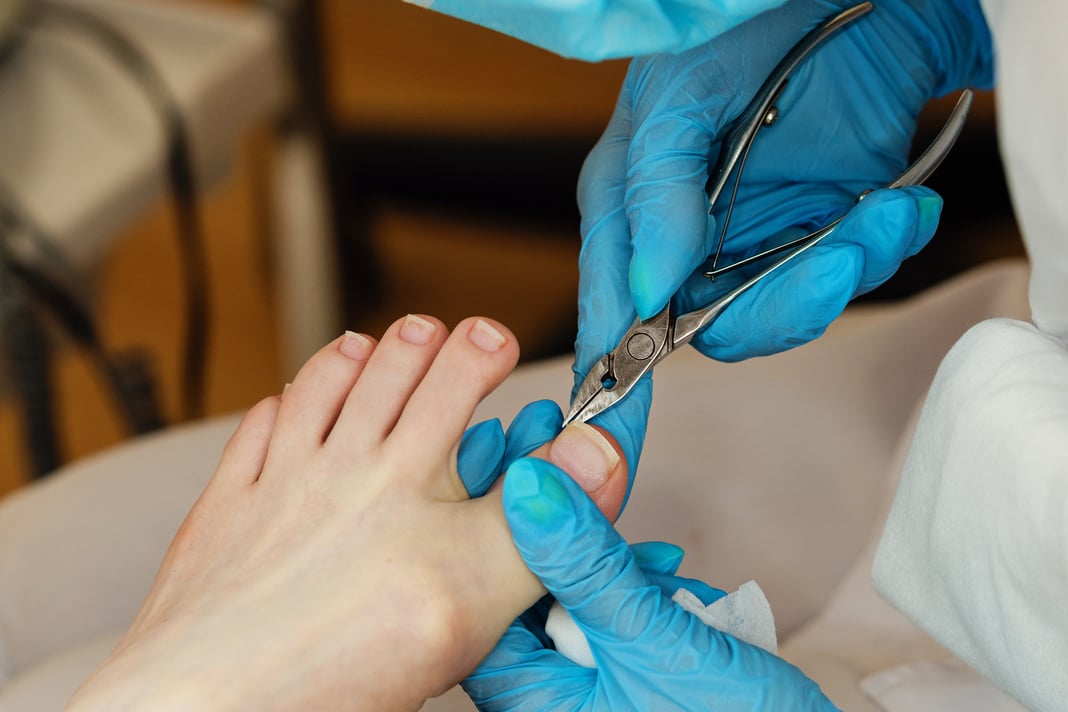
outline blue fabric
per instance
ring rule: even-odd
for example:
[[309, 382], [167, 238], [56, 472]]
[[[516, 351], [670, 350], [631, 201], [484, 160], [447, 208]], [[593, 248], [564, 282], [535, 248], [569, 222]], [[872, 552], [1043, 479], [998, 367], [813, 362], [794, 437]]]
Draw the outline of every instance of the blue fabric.
[[593, 61], [661, 52], [678, 52], [700, 44], [758, 13], [781, 4], [785, 0], [749, 0], [745, 2], [721, 0], [573, 0], [563, 3], [558, 0], [435, 0], [428, 6], [434, 10], [496, 30], [566, 57]]

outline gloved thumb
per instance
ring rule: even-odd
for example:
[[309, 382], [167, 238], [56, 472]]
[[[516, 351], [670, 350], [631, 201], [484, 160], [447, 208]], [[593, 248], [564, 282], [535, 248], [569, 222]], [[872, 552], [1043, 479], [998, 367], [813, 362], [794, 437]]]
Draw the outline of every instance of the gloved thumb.
[[[624, 599], [639, 615], [650, 615], [661, 605], [674, 606], [647, 580], [629, 546], [581, 489], [566, 473], [548, 462], [530, 458], [517, 461], [507, 470], [503, 490], [503, 507], [516, 547], [530, 569], [583, 628], [601, 631], [614, 630], [620, 604]], [[644, 606], [634, 598], [645, 596], [654, 600]]]

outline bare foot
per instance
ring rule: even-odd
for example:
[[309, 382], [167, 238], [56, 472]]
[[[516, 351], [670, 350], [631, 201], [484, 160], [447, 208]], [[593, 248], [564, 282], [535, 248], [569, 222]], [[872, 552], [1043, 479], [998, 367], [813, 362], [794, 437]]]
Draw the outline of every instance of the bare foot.
[[[465, 319], [452, 334], [434, 318], [410, 316], [395, 323], [377, 345], [369, 338], [347, 333], [308, 360], [282, 398], [268, 398], [250, 409], [225, 449], [216, 473], [178, 531], [140, 613], [108, 661], [85, 682], [70, 703], [70, 709], [413, 709], [464, 677], [492, 647], [510, 622], [543, 592], [514, 549], [497, 494], [470, 501], [455, 471], [455, 449], [477, 403], [506, 378], [518, 359], [518, 344], [502, 325], [487, 319]], [[584, 466], [581, 429], [558, 439], [551, 459], [580, 476]], [[626, 465], [621, 460], [594, 496], [605, 511], [617, 514], [626, 486]]]

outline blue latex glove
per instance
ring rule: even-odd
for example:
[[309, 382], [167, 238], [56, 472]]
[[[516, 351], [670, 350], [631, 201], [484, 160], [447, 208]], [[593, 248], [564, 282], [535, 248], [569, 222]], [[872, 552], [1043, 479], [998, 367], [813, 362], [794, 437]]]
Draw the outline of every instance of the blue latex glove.
[[[526, 563], [567, 610], [588, 638], [597, 668], [580, 667], [547, 646], [541, 626], [543, 609], [534, 608], [509, 628], [503, 639], [462, 685], [480, 709], [493, 712], [533, 710], [789, 710], [794, 711], [835, 709], [812, 681], [782, 659], [711, 628], [667, 598], [664, 588], [680, 582], [708, 603], [722, 593], [684, 580], [664, 581], [671, 570], [670, 555], [636, 555], [568, 475], [546, 462], [528, 458], [512, 464], [504, 481], [503, 504], [515, 542]], [[643, 571], [642, 557], [655, 576]], [[648, 559], [669, 563], [649, 566]]]
[[728, 0], [575, 0], [564, 3], [557, 0], [408, 0], [415, 3], [504, 33], [564, 56], [592, 61], [662, 52], [678, 52], [698, 45], [764, 10], [781, 5], [786, 0], [750, 0], [744, 3]]
[[[583, 168], [579, 186], [583, 240], [577, 370], [583, 372], [606, 351], [601, 322], [613, 323], [617, 340], [636, 313], [645, 319], [658, 312], [681, 287], [679, 306], [686, 310], [710, 301], [730, 279], [711, 283], [694, 272], [715, 249], [731, 183], [712, 219], [705, 212], [709, 156], [717, 156], [725, 125], [742, 110], [778, 61], [797, 40], [820, 21], [852, 3], [826, 0], [794, 0], [683, 54], [638, 58], [630, 66], [611, 122]], [[918, 112], [930, 98], [967, 86], [988, 87], [992, 82], [992, 43], [977, 0], [881, 0], [873, 10], [818, 48], [794, 74], [779, 102], [781, 120], [758, 134], [745, 167], [720, 266], [757, 252], [762, 244], [779, 244], [784, 234], [802, 234], [849, 210], [861, 191], [891, 182], [904, 167]], [[870, 194], [824, 243], [743, 296], [692, 343], [707, 356], [730, 361], [786, 350], [819, 336], [853, 296], [874, 288], [892, 275], [902, 260], [920, 250], [935, 232], [942, 202], [932, 191], [918, 187]]]

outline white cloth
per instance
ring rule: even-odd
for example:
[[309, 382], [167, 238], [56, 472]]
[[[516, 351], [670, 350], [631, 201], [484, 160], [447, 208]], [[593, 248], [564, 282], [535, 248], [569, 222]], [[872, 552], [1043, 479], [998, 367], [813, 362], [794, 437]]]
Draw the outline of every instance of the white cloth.
[[1062, 710], [1068, 695], [1068, 352], [1063, 343], [1026, 323], [1010, 320], [992, 320], [974, 327], [947, 356], [931, 389], [902, 477], [873, 572], [877, 588], [895, 605], [931, 635], [1035, 710]]
[[772, 653], [777, 653], [778, 643], [774, 618], [768, 599], [756, 581], [748, 581], [736, 590], [706, 606], [692, 593], [682, 587], [672, 596], [672, 601], [692, 613], [707, 625]]
[[1068, 44], [1063, 40], [1068, 21], [1068, 4], [1057, 0], [982, 0], [996, 45], [999, 130], [1002, 154], [1018, 218], [1031, 259], [1030, 304], [1034, 325], [1010, 321], [985, 322], [968, 333], [946, 358], [933, 385], [910, 452], [872, 574], [879, 591], [929, 633], [1034, 710], [1061, 710], [1068, 696], [1068, 347], [1068, 200], [1068, 140], [1063, 127], [1068, 106]]

